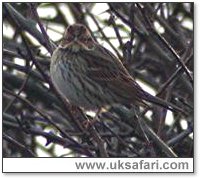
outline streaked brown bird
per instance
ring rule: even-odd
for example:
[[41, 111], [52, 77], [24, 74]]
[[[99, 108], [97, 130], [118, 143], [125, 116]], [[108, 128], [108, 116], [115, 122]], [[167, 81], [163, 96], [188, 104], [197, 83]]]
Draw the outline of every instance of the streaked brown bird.
[[143, 90], [125, 68], [120, 60], [114, 56], [111, 52], [99, 44], [93, 39], [88, 29], [83, 24], [75, 24], [69, 26], [66, 30], [63, 38], [60, 44], [54, 52], [51, 59], [50, 74], [53, 82], [57, 89], [69, 100], [72, 105], [78, 106], [89, 110], [103, 107], [109, 105], [113, 105], [118, 103], [125, 104], [144, 105], [146, 101], [153, 103], [174, 111], [184, 112], [180, 108], [170, 103], [152, 95]]

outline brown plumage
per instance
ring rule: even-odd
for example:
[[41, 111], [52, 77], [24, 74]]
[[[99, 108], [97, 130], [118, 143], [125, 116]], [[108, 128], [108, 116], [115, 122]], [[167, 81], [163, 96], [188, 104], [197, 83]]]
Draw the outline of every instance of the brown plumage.
[[58, 48], [54, 52], [51, 59], [51, 66], [50, 71], [52, 80], [55, 85], [66, 97], [73, 105], [79, 106], [88, 109], [93, 109], [102, 107], [106, 105], [112, 105], [117, 103], [143, 105], [147, 101], [161, 106], [174, 111], [184, 112], [176, 106], [157, 97], [155, 97], [144, 91], [136, 82], [123, 65], [119, 59], [118, 59], [108, 50], [94, 41], [88, 29], [84, 25], [76, 24], [68, 27]]

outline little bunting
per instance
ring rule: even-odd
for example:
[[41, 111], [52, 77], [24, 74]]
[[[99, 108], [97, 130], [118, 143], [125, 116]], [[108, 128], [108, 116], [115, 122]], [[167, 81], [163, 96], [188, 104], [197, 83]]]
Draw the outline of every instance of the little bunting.
[[94, 40], [89, 30], [82, 24], [69, 25], [65, 32], [61, 42], [54, 52], [51, 58], [50, 73], [52, 81], [55, 86], [68, 100], [73, 105], [78, 106], [88, 110], [96, 109], [104, 107], [108, 105], [121, 104], [146, 105], [146, 101], [163, 107], [173, 111], [184, 113], [182, 109], [171, 103], [154, 96], [143, 90], [123, 65], [121, 61], [108, 50]]

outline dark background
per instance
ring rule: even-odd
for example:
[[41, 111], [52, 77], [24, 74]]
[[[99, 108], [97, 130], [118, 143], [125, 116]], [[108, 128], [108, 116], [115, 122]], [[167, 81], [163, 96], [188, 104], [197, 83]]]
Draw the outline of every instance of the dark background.
[[[193, 157], [193, 20], [194, 8], [193, 3], [107, 3], [103, 4], [97, 3], [3, 3], [3, 78], [3, 157], [41, 157], [45, 156], [54, 157], [79, 157], [84, 156], [95, 157]], [[84, 24], [91, 30], [95, 39], [108, 48], [120, 59], [132, 75], [139, 81], [154, 90], [157, 96], [178, 106], [188, 113], [187, 115], [176, 113], [170, 113], [164, 109], [153, 105], [147, 116], [142, 113], [145, 109], [135, 107], [118, 105], [106, 110], [99, 115], [99, 121], [86, 130], [83, 125], [83, 121], [92, 119], [91, 115], [78, 108], [75, 109], [53, 89], [49, 74], [50, 56], [60, 41], [65, 28], [71, 23], [71, 18], [76, 22]], [[94, 8], [99, 5], [105, 9], [99, 14], [94, 13]], [[43, 16], [49, 7], [56, 13], [51, 16]], [[109, 28], [113, 33], [107, 33]], [[192, 25], [183, 25], [187, 22]], [[167, 122], [171, 118], [171, 123]]]

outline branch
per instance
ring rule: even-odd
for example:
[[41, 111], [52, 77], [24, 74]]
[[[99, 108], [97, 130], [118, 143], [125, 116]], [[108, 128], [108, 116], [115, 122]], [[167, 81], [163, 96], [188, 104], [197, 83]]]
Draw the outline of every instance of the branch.
[[37, 12], [36, 5], [35, 7], [34, 3], [30, 3], [30, 6], [34, 16], [35, 16], [35, 20], [36, 19], [38, 23], [42, 33], [44, 37], [44, 39], [46, 43], [47, 48], [49, 51], [52, 56], [52, 54], [54, 49], [51, 45], [50, 40], [49, 42], [49, 38], [46, 32], [46, 31], [43, 26], [40, 20], [39, 16]]
[[12, 138], [12, 137], [8, 135], [3, 132], [3, 139], [12, 144], [16, 147], [14, 148], [17, 148], [22, 151], [26, 153], [28, 156], [29, 157], [37, 157], [32, 151], [22, 144], [16, 140]]
[[52, 50], [53, 48], [54, 50], [55, 46], [52, 42], [51, 44], [51, 48], [48, 42], [47, 44], [43, 34], [39, 32], [37, 28], [36, 29], [36, 24], [33, 20], [24, 18], [21, 14], [17, 11], [8, 3], [4, 3], [5, 8], [12, 20], [14, 21], [18, 28], [20, 28], [27, 31], [28, 32], [40, 42], [51, 54]]

